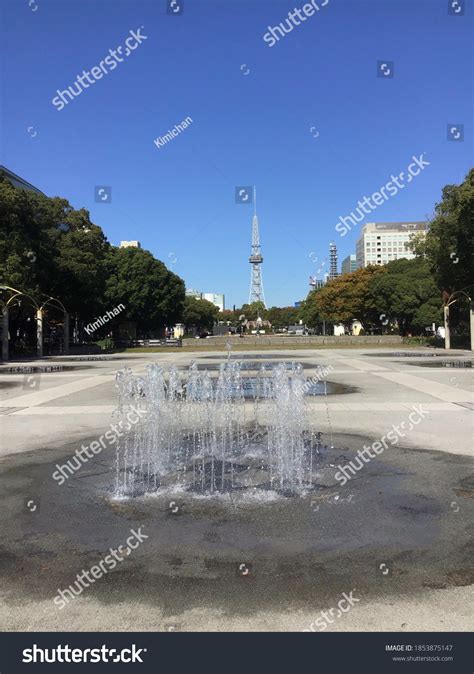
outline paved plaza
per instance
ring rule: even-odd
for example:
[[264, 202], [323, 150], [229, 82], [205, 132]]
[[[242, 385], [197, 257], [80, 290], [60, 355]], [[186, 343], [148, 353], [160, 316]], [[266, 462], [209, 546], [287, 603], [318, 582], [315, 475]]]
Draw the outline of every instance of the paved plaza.
[[[332, 464], [350, 459], [366, 444], [372, 445], [396, 426], [407, 431], [344, 485], [329, 480], [326, 489], [303, 497], [243, 500], [176, 495], [177, 510], [170, 509], [170, 496], [114, 500], [114, 447], [106, 448], [61, 485], [51, 477], [56, 465], [66, 462], [83, 443], [89, 444], [110, 429], [116, 404], [114, 383], [116, 370], [127, 367], [142, 375], [150, 363], [175, 364], [184, 373], [193, 359], [216, 376], [215, 366], [228, 356], [220, 352], [119, 354], [95, 361], [69, 357], [0, 365], [0, 512], [2, 536], [0, 543], [0, 630], [10, 630], [297, 631], [308, 630], [322, 612], [336, 606], [344, 592], [358, 598], [352, 609], [325, 622], [325, 630], [473, 630], [472, 614], [474, 481], [473, 444], [474, 381], [471, 367], [454, 367], [472, 362], [472, 352], [364, 348], [235, 353], [233, 357], [275, 362], [301, 362], [309, 379], [323, 367], [328, 382], [345, 385], [329, 395], [307, 398], [308, 426], [322, 432]], [[53, 601], [59, 589], [68, 588], [82, 569], [89, 569], [140, 527], [149, 537], [128, 557], [60, 609]], [[413, 409], [423, 409], [423, 417], [408, 431]], [[26, 365], [31, 371], [8, 371]]]

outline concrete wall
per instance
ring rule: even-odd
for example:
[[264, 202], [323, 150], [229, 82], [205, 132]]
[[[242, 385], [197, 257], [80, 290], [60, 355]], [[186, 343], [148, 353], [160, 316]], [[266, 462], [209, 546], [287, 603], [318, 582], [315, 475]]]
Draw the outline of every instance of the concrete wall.
[[245, 345], [246, 347], [273, 346], [278, 347], [278, 346], [294, 344], [305, 345], [316, 348], [321, 345], [326, 344], [330, 344], [335, 346], [348, 344], [359, 345], [398, 345], [402, 343], [402, 337], [397, 335], [369, 336], [370, 335], [360, 336], [287, 336], [282, 335], [268, 336], [264, 335], [258, 336], [248, 336], [242, 337], [225, 335], [203, 339], [183, 340], [183, 346], [189, 346], [192, 344], [196, 348], [215, 345], [222, 346], [229, 342], [233, 345]]

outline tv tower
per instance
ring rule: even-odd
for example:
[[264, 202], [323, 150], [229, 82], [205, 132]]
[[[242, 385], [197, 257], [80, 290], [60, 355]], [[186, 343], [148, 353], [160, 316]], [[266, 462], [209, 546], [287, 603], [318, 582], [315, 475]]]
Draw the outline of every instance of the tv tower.
[[261, 270], [260, 266], [263, 261], [260, 245], [258, 220], [256, 212], [256, 189], [254, 186], [253, 193], [254, 213], [252, 223], [252, 239], [251, 256], [248, 258], [251, 265], [251, 279], [249, 299], [249, 303], [251, 304], [259, 301], [263, 303], [266, 309]]

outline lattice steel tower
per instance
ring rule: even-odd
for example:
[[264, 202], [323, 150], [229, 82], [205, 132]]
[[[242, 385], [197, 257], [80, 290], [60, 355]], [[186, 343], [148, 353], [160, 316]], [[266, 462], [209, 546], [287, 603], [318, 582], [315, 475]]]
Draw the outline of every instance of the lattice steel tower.
[[252, 239], [251, 256], [248, 258], [251, 265], [251, 278], [249, 298], [249, 303], [261, 301], [266, 308], [263, 286], [262, 275], [260, 266], [263, 262], [260, 245], [258, 220], [256, 212], [256, 190], [254, 186], [253, 194], [254, 212], [252, 223]]

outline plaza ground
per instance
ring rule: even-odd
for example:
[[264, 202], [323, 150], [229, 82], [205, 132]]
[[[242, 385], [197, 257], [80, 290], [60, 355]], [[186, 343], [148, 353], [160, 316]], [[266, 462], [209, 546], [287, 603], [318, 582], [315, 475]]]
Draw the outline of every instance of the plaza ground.
[[[179, 513], [170, 512], [169, 497], [114, 500], [114, 447], [104, 450], [61, 486], [51, 478], [56, 465], [66, 462], [83, 443], [88, 444], [110, 428], [116, 403], [114, 381], [116, 370], [127, 366], [142, 375], [150, 363], [176, 364], [183, 372], [194, 357], [201, 366], [217, 364], [227, 357], [223, 352], [123, 353], [105, 360], [45, 359], [27, 365], [64, 365], [63, 371], [13, 374], [0, 367], [0, 579], [0, 630], [288, 631], [306, 630], [324, 612], [336, 607], [344, 592], [359, 599], [350, 610], [327, 622], [326, 630], [472, 630], [474, 476], [473, 445], [474, 382], [471, 369], [452, 367], [429, 368], [422, 364], [440, 359], [471, 360], [471, 352], [418, 350], [401, 347], [383, 349], [266, 350], [260, 354], [271, 361], [297, 361], [305, 364], [305, 375], [310, 378], [319, 365], [327, 369], [327, 380], [348, 386], [348, 392], [308, 400], [308, 426], [322, 432], [334, 462], [352, 458], [357, 450], [381, 438], [395, 425], [406, 422], [415, 404], [430, 413], [395, 445], [389, 447], [343, 487], [329, 480], [327, 489], [304, 497], [269, 500], [201, 499], [182, 494]], [[111, 548], [125, 543], [131, 529], [142, 526], [149, 538], [125, 560], [60, 610], [53, 602], [56, 593], [74, 582], [78, 573], [98, 563]], [[245, 357], [260, 355], [252, 350]]]

